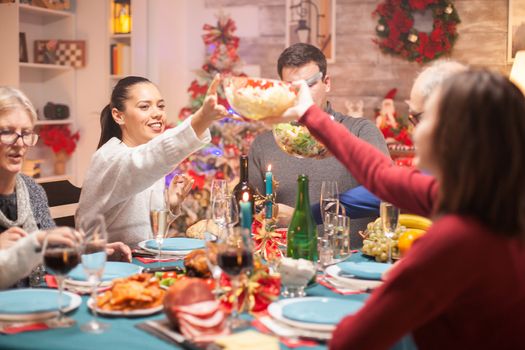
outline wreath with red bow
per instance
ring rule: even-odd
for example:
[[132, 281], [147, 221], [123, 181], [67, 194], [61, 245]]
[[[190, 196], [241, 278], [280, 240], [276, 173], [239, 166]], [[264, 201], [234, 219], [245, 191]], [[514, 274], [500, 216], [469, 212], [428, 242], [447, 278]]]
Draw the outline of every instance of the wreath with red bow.
[[[451, 50], [454, 43], [458, 36], [457, 25], [460, 21], [457, 11], [450, 0], [386, 0], [379, 4], [372, 15], [379, 16], [376, 32], [379, 37], [373, 40], [383, 52], [400, 56], [408, 60], [423, 63], [436, 59]], [[424, 12], [431, 9], [433, 16], [433, 29], [431, 33], [417, 31], [414, 27], [413, 13], [417, 11]]]

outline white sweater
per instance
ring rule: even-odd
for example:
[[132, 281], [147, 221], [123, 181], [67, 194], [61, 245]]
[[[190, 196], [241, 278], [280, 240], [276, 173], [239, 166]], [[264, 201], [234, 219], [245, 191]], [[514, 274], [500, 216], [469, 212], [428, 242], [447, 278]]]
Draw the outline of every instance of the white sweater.
[[0, 289], [4, 289], [12, 285], [19, 280], [28, 276], [37, 265], [42, 262], [42, 254], [39, 250], [40, 246], [34, 233], [33, 233], [19, 240], [10, 248], [0, 250]]
[[166, 131], [145, 144], [135, 147], [129, 147], [115, 137], [111, 139], [95, 152], [83, 184], [76, 217], [77, 226], [80, 218], [91, 217], [97, 214], [104, 214], [108, 233], [109, 242], [121, 241], [129, 245], [134, 245], [141, 241], [152, 237], [149, 221], [149, 199], [152, 189], [160, 196], [164, 185], [164, 176], [188, 156], [210, 142], [211, 138], [207, 129], [202, 139], [198, 138], [190, 124], [192, 118], [189, 118], [175, 128]]

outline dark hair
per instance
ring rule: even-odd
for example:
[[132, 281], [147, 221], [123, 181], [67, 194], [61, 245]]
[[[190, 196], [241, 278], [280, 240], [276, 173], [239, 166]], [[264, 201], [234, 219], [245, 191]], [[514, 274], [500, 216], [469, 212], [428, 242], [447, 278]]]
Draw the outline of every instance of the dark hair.
[[302, 43], [296, 43], [285, 49], [278, 58], [278, 63], [277, 68], [279, 76], [282, 80], [282, 71], [284, 67], [300, 67], [308, 63], [313, 62], [318, 66], [323, 78], [326, 76], [327, 66], [326, 58], [322, 51], [313, 45]]
[[112, 116], [112, 109], [115, 108], [123, 112], [125, 108], [125, 102], [129, 97], [129, 91], [132, 86], [142, 83], [152, 83], [148, 79], [136, 76], [128, 76], [118, 81], [112, 92], [110, 103], [104, 107], [100, 115], [101, 133], [97, 149], [99, 148], [113, 137], [116, 137], [122, 141], [122, 131], [119, 125], [115, 121]]
[[445, 82], [441, 88], [437, 108], [438, 117], [432, 137], [432, 143], [438, 165], [441, 169], [439, 206], [438, 210], [443, 213], [454, 213], [471, 217], [479, 221], [496, 233], [511, 236], [525, 235], [525, 187], [523, 183], [525, 176], [525, 98], [521, 91], [504, 76], [487, 70], [470, 70], [459, 74]]

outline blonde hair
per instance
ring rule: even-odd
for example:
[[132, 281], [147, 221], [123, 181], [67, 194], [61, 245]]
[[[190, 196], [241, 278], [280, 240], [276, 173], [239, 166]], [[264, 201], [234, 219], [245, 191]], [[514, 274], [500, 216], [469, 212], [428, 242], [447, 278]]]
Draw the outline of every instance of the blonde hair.
[[30, 117], [33, 124], [36, 122], [37, 118], [36, 112], [34, 106], [25, 94], [21, 91], [15, 88], [7, 86], [0, 86], [0, 115], [8, 111], [17, 109], [21, 109], [26, 111]]

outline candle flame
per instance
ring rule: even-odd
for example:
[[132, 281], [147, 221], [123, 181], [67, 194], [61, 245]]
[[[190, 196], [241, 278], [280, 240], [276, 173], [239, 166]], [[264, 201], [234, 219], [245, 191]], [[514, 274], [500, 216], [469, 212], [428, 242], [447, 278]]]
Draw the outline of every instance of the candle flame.
[[271, 164], [269, 164], [267, 170], [267, 171], [271, 171], [271, 167], [272, 169]]
[[242, 199], [244, 202], [248, 202], [249, 198], [249, 194], [246, 192], [244, 193], [243, 194]]

